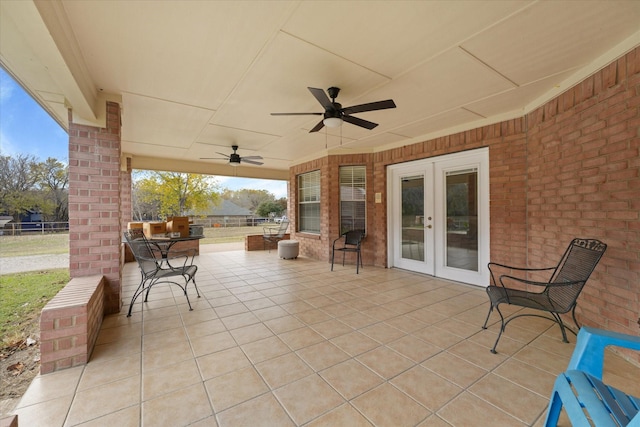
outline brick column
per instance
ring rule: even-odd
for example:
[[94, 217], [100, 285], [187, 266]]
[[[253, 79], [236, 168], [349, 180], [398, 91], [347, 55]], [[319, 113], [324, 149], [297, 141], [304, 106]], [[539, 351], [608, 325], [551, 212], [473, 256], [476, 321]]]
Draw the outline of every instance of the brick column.
[[121, 288], [120, 249], [121, 241], [120, 160], [121, 146], [120, 123], [120, 108], [117, 103], [107, 102], [107, 117], [106, 128], [100, 128], [73, 123], [71, 111], [69, 115], [69, 176], [70, 274], [72, 278], [97, 275], [106, 277], [104, 314], [120, 312], [121, 304]]

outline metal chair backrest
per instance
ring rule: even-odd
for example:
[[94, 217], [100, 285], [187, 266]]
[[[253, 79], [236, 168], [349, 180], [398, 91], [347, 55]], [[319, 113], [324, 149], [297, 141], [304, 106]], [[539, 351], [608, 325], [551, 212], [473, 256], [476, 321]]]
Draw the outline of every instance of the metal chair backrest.
[[142, 271], [146, 274], [155, 272], [160, 267], [156, 256], [150, 244], [147, 240], [146, 237], [141, 229], [133, 229], [123, 232], [124, 236], [132, 252]]
[[352, 230], [345, 233], [344, 232], [345, 240], [345, 245], [350, 245], [357, 246], [359, 247], [364, 236], [364, 231], [360, 230]]
[[284, 220], [282, 221], [281, 222], [277, 233], [274, 237], [282, 238], [285, 235], [289, 225], [289, 221], [288, 220]]
[[570, 282], [575, 282], [571, 285], [567, 286], [549, 287], [549, 296], [553, 299], [555, 303], [570, 309], [574, 304], [583, 287], [596, 267], [599, 261], [605, 252], [607, 245], [598, 240], [592, 239], [584, 239], [576, 238], [571, 242], [560, 261], [549, 281], [550, 284], [560, 284]]

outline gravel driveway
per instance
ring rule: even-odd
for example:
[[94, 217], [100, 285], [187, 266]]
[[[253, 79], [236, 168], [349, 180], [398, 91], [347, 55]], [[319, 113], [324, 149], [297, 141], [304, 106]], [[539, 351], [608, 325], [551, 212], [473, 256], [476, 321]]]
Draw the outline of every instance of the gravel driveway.
[[69, 254], [56, 254], [54, 255], [40, 255], [11, 257], [4, 257], [0, 258], [0, 274], [9, 274], [50, 269], [59, 268], [68, 268], [69, 264]]

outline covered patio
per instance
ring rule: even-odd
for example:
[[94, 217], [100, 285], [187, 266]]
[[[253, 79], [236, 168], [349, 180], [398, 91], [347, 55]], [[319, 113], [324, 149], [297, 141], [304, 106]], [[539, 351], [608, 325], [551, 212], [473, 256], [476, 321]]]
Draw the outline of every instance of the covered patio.
[[[495, 355], [489, 352], [497, 334], [496, 316], [488, 330], [480, 329], [489, 305], [484, 289], [401, 270], [366, 266], [357, 276], [353, 265], [336, 265], [334, 273], [322, 262], [303, 257], [293, 260], [278, 259], [274, 252], [207, 252], [206, 248], [197, 259], [197, 283], [203, 298], [196, 299], [194, 289], [190, 288], [194, 310], [189, 312], [184, 296], [168, 285], [154, 287], [148, 303], [137, 303], [131, 319], [123, 313], [106, 316], [89, 364], [37, 377], [16, 409], [21, 426], [174, 425], [229, 426], [458, 426], [481, 425], [509, 426], [542, 425], [554, 377], [565, 369], [576, 339], [570, 335], [571, 345], [561, 342], [560, 330], [550, 321], [528, 318], [510, 323]], [[639, 395], [640, 368], [609, 352], [605, 364], [608, 382]], [[124, 299], [134, 291], [140, 277], [135, 263], [127, 263], [123, 272]]]

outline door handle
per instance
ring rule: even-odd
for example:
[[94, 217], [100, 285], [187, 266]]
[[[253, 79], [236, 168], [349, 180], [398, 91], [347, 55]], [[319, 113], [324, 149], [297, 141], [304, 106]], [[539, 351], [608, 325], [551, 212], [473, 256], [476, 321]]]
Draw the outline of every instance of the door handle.
[[428, 225], [424, 228], [428, 228], [431, 229], [432, 227], [432, 225], [428, 224], [430, 225]]

